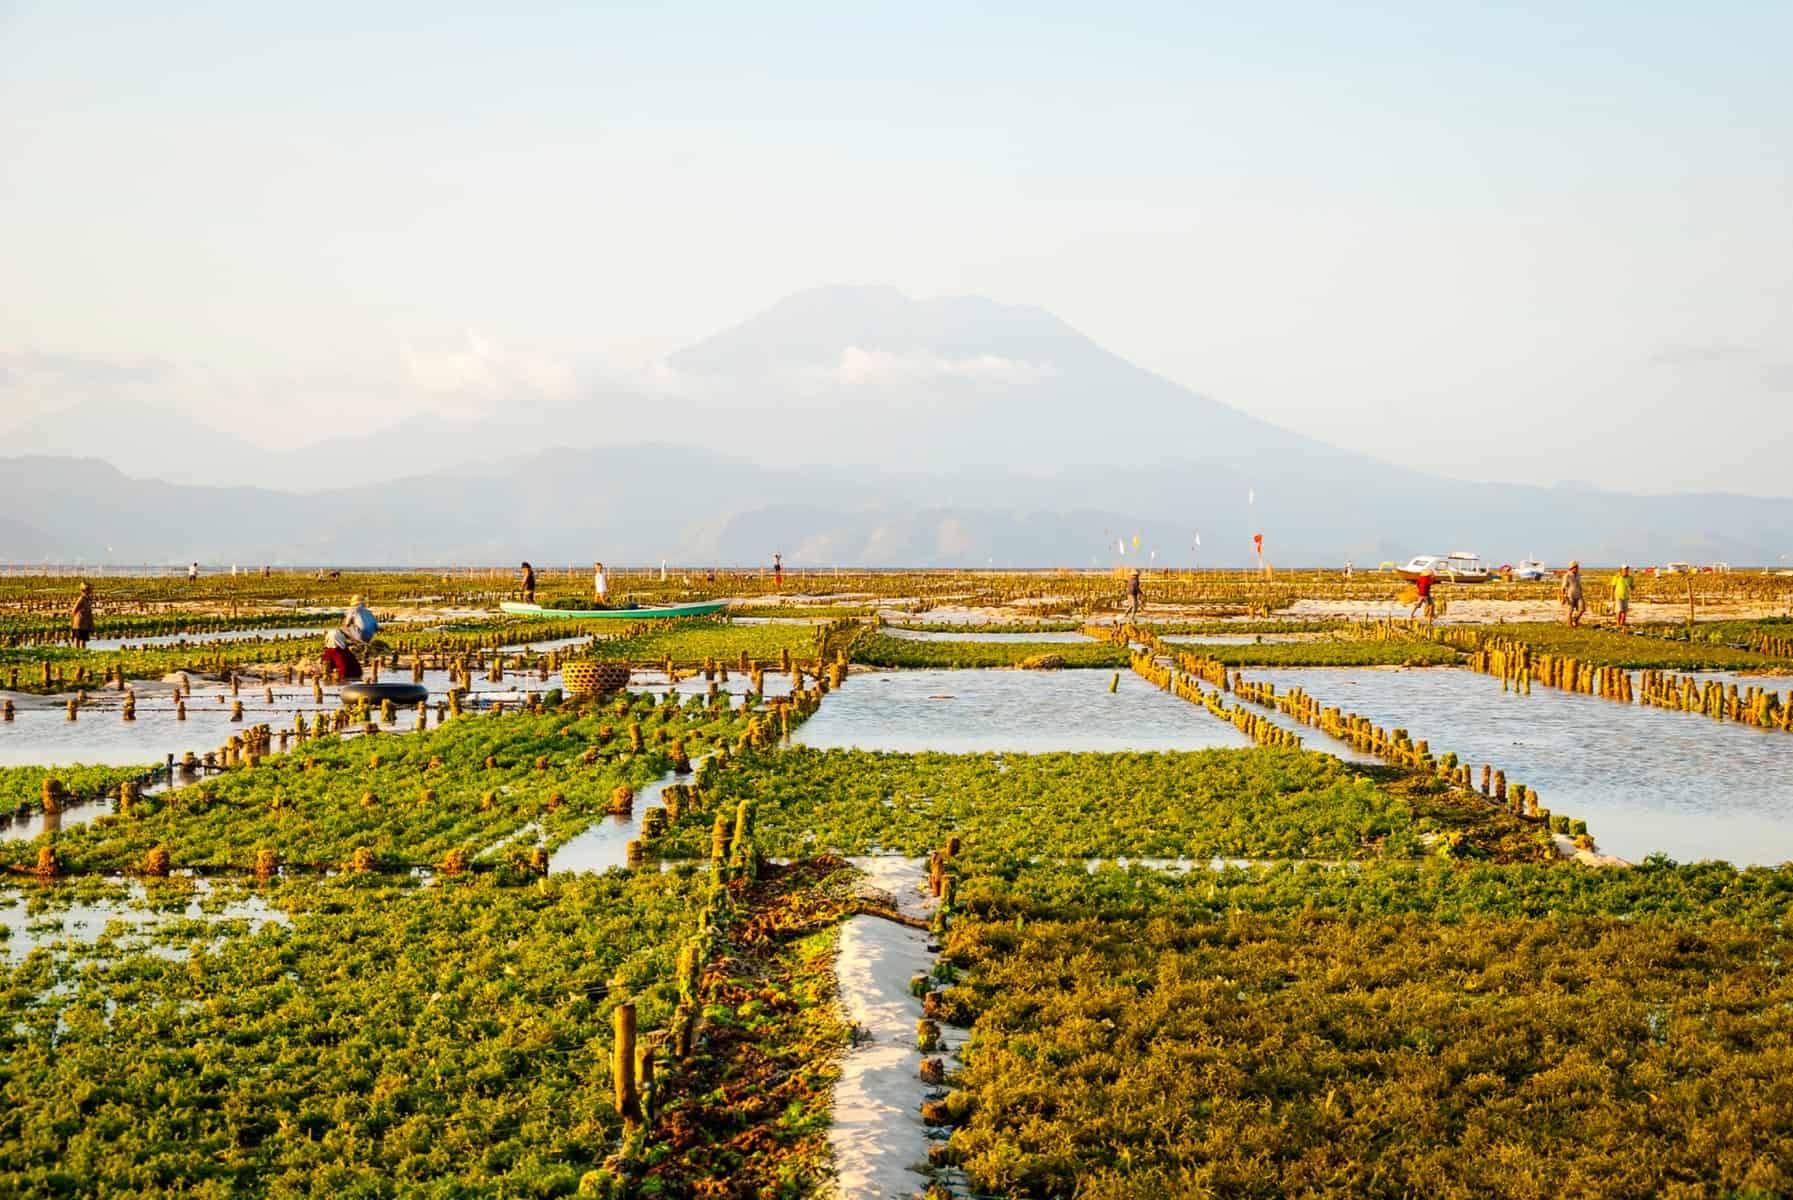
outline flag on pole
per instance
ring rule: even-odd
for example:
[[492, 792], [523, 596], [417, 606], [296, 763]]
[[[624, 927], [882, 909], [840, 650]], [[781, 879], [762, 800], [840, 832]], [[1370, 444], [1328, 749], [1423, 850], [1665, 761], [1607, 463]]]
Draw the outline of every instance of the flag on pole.
[[1255, 504], [1255, 488], [1248, 488], [1248, 505]]
[[1253, 535], [1253, 539], [1255, 552], [1258, 557], [1262, 558], [1263, 538], [1263, 534], [1260, 532]]
[[1194, 535], [1194, 544], [1196, 547], [1200, 547], [1202, 543], [1199, 531], [1198, 529]]
[[1140, 544], [1140, 539], [1139, 535], [1134, 535], [1132, 542], [1134, 548], [1137, 549]]
[[1117, 539], [1117, 550], [1120, 554], [1124, 555], [1126, 551], [1126, 547], [1124, 539]]

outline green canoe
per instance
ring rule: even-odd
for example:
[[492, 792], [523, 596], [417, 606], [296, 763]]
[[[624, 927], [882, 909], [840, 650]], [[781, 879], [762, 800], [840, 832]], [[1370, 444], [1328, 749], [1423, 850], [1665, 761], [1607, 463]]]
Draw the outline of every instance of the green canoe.
[[629, 609], [569, 610], [546, 608], [538, 605], [504, 601], [499, 606], [504, 613], [541, 617], [556, 617], [574, 619], [606, 619], [628, 621], [690, 617], [716, 613], [725, 608], [728, 601], [707, 601], [687, 604]]

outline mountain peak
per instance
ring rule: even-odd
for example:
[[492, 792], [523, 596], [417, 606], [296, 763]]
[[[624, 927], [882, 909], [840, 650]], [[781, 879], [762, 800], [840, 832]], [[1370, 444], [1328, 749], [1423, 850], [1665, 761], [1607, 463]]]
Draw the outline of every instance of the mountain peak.
[[677, 370], [702, 375], [767, 374], [785, 370], [836, 366], [848, 349], [900, 355], [928, 355], [947, 360], [995, 357], [1033, 364], [1061, 363], [1106, 354], [1087, 338], [1039, 307], [1010, 305], [975, 295], [916, 300], [890, 285], [832, 285], [797, 291], [743, 322], [672, 355], [667, 362]]

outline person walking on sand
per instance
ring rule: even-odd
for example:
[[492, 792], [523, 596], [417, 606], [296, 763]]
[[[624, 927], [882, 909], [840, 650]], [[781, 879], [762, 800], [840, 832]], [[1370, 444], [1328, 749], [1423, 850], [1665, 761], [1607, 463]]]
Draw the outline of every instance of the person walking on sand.
[[531, 564], [527, 561], [523, 561], [520, 566], [521, 580], [520, 589], [523, 603], [535, 603], [535, 573]]
[[199, 574], [199, 568], [197, 562], [191, 562], [187, 572], [189, 583], [193, 583], [197, 582]]
[[1141, 571], [1135, 567], [1130, 573], [1127, 586], [1126, 595], [1128, 606], [1128, 620], [1132, 623], [1137, 617], [1142, 603], [1141, 578]]
[[1626, 628], [1628, 623], [1628, 613], [1634, 582], [1629, 564], [1623, 564], [1618, 574], [1613, 577], [1611, 583], [1615, 612], [1615, 626], [1620, 629]]
[[781, 552], [775, 552], [773, 563], [773, 573], [775, 586], [778, 590], [782, 590], [784, 582], [784, 571]]
[[605, 570], [602, 562], [595, 562], [594, 567], [594, 594], [597, 605], [601, 608], [608, 606], [608, 588]]
[[1409, 616], [1411, 620], [1416, 619], [1423, 609], [1429, 624], [1436, 621], [1436, 606], [1432, 591], [1435, 580], [1431, 566], [1427, 565], [1415, 580], [1416, 599]]
[[1578, 627], [1585, 608], [1583, 589], [1578, 560], [1571, 560], [1561, 583], [1561, 601], [1567, 608], [1567, 623], [1572, 628]]
[[93, 599], [92, 585], [88, 582], [83, 582], [70, 613], [72, 639], [77, 649], [85, 650], [94, 630]]

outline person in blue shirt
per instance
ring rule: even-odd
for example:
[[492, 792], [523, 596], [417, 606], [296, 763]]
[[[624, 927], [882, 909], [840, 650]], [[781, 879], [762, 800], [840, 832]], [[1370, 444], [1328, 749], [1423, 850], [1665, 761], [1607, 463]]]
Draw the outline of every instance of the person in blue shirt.
[[370, 645], [378, 628], [378, 622], [371, 610], [365, 605], [363, 596], [358, 594], [353, 597], [351, 604], [345, 613], [342, 629], [350, 639], [364, 646]]

